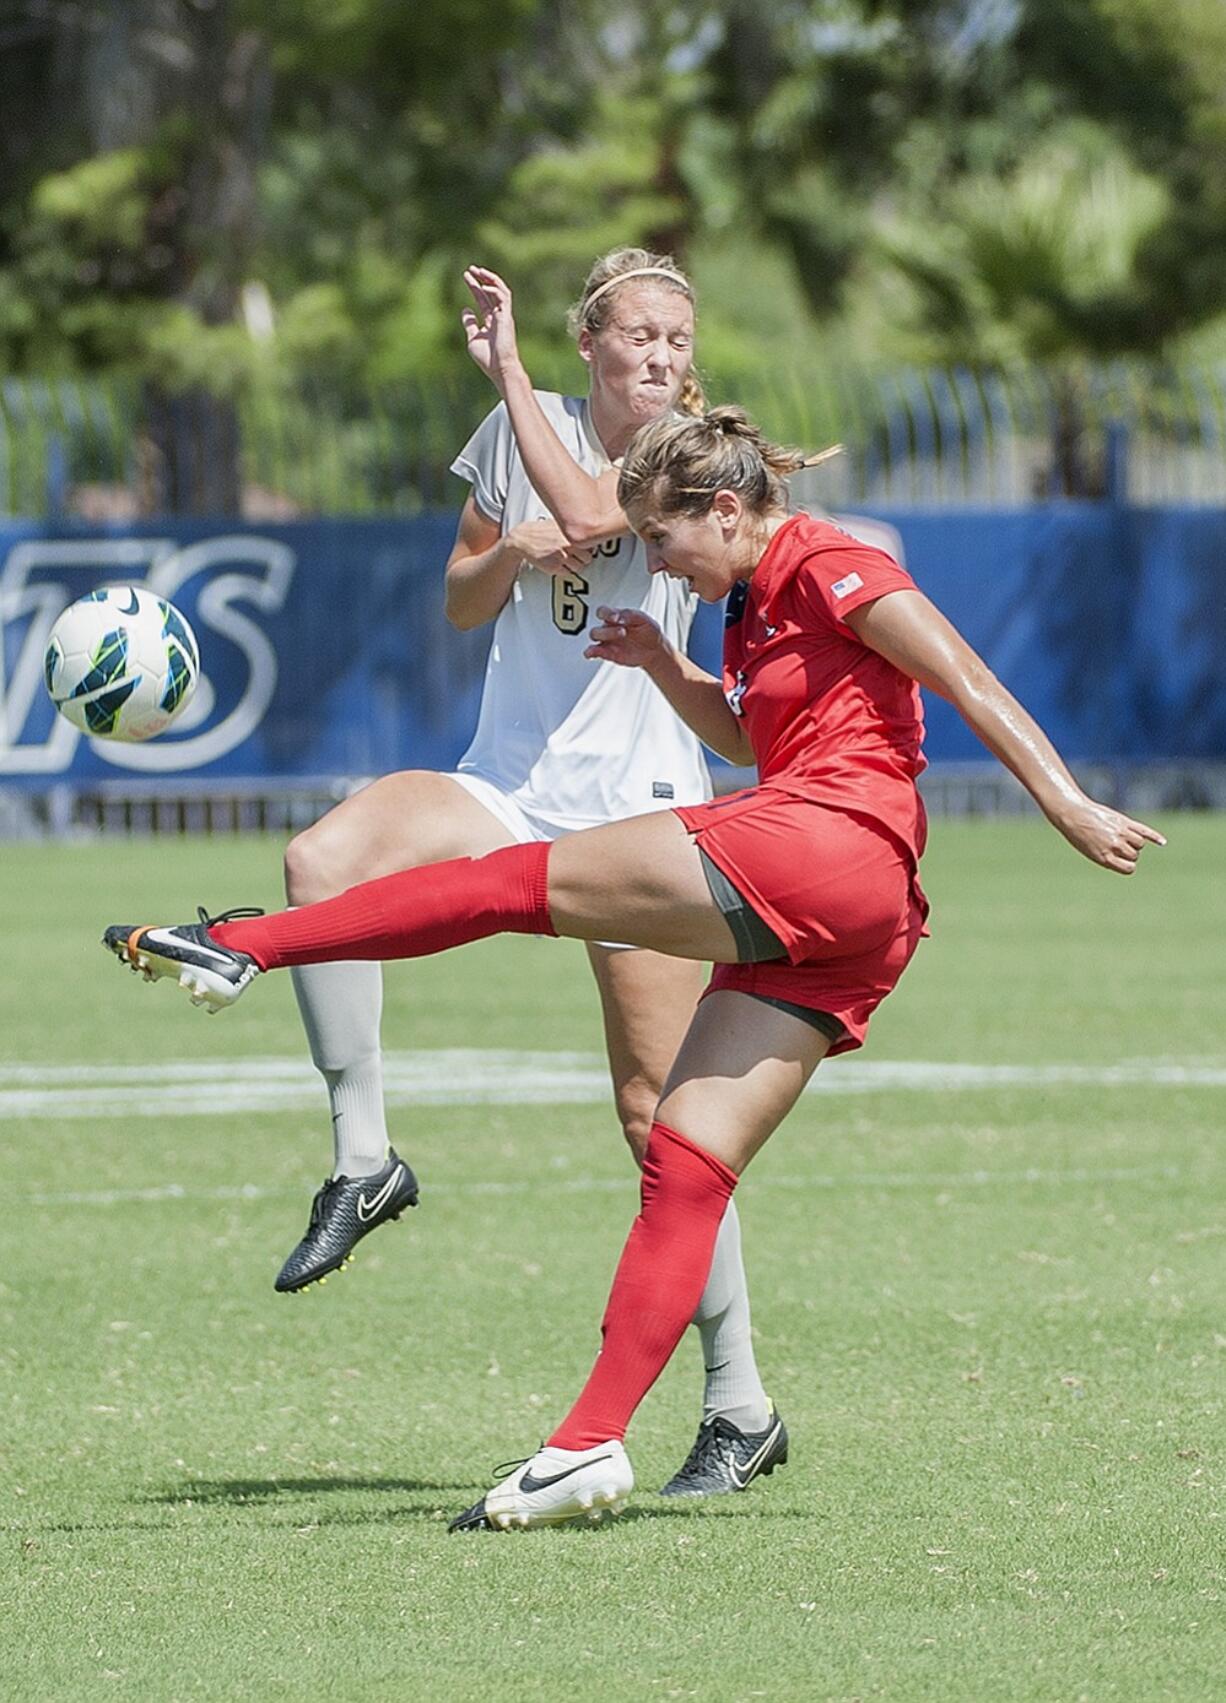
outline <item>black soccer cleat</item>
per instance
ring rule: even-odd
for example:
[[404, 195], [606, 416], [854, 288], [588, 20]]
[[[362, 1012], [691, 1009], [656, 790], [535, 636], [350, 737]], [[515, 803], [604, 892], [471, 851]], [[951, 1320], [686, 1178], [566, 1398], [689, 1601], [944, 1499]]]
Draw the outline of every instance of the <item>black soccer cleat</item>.
[[720, 1415], [700, 1425], [696, 1440], [683, 1466], [661, 1490], [660, 1495], [704, 1497], [744, 1491], [756, 1477], [769, 1475], [788, 1460], [788, 1433], [772, 1402], [769, 1422], [765, 1429], [757, 1433], [746, 1433]]
[[261, 909], [239, 908], [211, 918], [202, 906], [198, 908], [199, 923], [164, 927], [153, 926], [113, 925], [106, 929], [101, 943], [134, 971], [150, 981], [170, 976], [189, 992], [193, 1005], [204, 1005], [213, 1013], [234, 1003], [260, 970], [252, 956], [221, 945], [208, 931], [216, 924], [244, 917], [263, 916]]
[[491, 1530], [497, 1530], [487, 1515], [484, 1495], [476, 1503], [448, 1523], [448, 1532]]
[[356, 1243], [379, 1225], [399, 1217], [404, 1208], [418, 1205], [418, 1182], [413, 1172], [390, 1147], [386, 1164], [374, 1175], [358, 1178], [338, 1177], [326, 1181], [314, 1197], [307, 1231], [283, 1265], [274, 1285], [279, 1293], [297, 1292], [346, 1267]]

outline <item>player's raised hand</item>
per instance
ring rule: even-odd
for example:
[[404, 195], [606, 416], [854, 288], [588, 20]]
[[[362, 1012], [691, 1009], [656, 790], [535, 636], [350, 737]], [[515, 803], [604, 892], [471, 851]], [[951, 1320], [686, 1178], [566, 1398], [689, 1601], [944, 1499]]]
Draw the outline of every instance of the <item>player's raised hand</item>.
[[467, 343], [467, 352], [485, 375], [500, 389], [503, 371], [518, 359], [517, 335], [513, 315], [511, 289], [500, 276], [487, 268], [471, 265], [464, 272], [464, 281], [473, 296], [474, 308], [464, 310], [461, 317]]
[[648, 668], [668, 652], [668, 644], [660, 628], [654, 620], [639, 609], [616, 609], [602, 606], [597, 609], [600, 624], [592, 628], [589, 636], [592, 641], [583, 653], [588, 658], [613, 662], [622, 666]]
[[507, 533], [507, 543], [528, 563], [543, 572], [553, 575], [583, 570], [591, 560], [593, 547], [573, 544], [554, 520], [524, 521]]
[[1147, 844], [1166, 845], [1166, 840], [1158, 831], [1110, 807], [1085, 797], [1083, 802], [1061, 813], [1056, 825], [1073, 846], [1090, 860], [1112, 871], [1127, 875], [1135, 871], [1141, 852]]

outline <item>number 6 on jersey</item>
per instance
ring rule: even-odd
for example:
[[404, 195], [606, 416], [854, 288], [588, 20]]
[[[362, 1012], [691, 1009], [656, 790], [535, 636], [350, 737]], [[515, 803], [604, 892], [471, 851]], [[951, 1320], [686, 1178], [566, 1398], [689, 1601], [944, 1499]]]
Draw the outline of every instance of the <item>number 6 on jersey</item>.
[[587, 598], [590, 588], [586, 579], [577, 575], [555, 575], [552, 580], [552, 615], [555, 626], [564, 634], [576, 634], [586, 629], [589, 609]]

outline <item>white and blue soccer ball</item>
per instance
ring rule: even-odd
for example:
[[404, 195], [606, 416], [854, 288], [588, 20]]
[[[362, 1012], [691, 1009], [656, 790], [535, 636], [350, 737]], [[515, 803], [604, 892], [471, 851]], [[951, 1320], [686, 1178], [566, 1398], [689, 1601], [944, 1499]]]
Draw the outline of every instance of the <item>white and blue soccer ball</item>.
[[124, 585], [99, 588], [66, 608], [53, 625], [46, 648], [44, 668], [46, 688], [58, 712], [89, 736], [132, 742], [146, 741], [165, 731], [187, 705], [199, 680], [199, 653], [193, 630], [179, 610], [146, 588]]

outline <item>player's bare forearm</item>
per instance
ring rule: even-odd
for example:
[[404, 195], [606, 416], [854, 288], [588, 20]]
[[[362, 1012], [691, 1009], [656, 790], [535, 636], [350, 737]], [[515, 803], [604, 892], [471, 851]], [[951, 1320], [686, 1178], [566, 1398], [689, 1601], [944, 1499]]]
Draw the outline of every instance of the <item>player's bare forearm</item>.
[[596, 479], [584, 472], [569, 454], [541, 409], [519, 355], [511, 291], [507, 283], [489, 268], [471, 264], [463, 274], [475, 306], [461, 315], [469, 354], [502, 395], [528, 478], [571, 545], [588, 546], [629, 529], [616, 500], [616, 473], [611, 472]]
[[990, 751], [1021, 781], [1047, 815], [1055, 819], [1062, 806], [1070, 806], [1083, 795], [1065, 764], [1041, 729], [946, 618], [919, 593], [898, 592], [852, 613], [847, 620], [868, 644], [910, 676], [951, 703]]
[[710, 750], [737, 767], [753, 764], [754, 756], [742, 722], [729, 707], [720, 682], [671, 645], [646, 671], [676, 713]]
[[629, 531], [627, 520], [616, 500], [617, 473], [611, 471], [597, 479], [583, 470], [565, 448], [537, 401], [528, 373], [517, 364], [500, 373], [500, 386], [522, 460], [530, 482], [570, 541], [584, 546]]
[[493, 546], [474, 555], [453, 553], [448, 563], [445, 580], [444, 610], [448, 622], [459, 631], [470, 631], [495, 619], [506, 603], [522, 564], [522, 559], [508, 544], [507, 539], [499, 539]]
[[495, 619], [508, 599], [523, 561], [523, 555], [502, 532], [499, 524], [481, 511], [470, 495], [461, 513], [456, 538], [446, 566], [444, 588], [444, 613], [450, 624], [462, 631], [471, 630]]
[[739, 766], [753, 763], [754, 757], [743, 725], [727, 704], [720, 682], [675, 647], [652, 617], [641, 609], [627, 608], [617, 609], [602, 605], [596, 610], [600, 623], [591, 629], [586, 658], [644, 670], [675, 712], [710, 750]]
[[942, 692], [993, 755], [1023, 784], [1047, 816], [1058, 825], [1061, 812], [1079, 804], [1084, 794], [1054, 746], [1033, 718], [982, 663], [976, 671], [954, 683], [952, 690]]
[[983, 678], [971, 678], [949, 698], [990, 751], [1021, 781], [1055, 827], [1087, 858], [1118, 873], [1132, 874], [1145, 844], [1166, 844], [1163, 836], [1151, 827], [1091, 798], [1080, 788], [1048, 737], [1005, 687], [981, 664]]
[[1047, 735], [946, 618], [920, 592], [894, 592], [848, 614], [847, 622], [864, 642], [901, 670], [951, 703], [992, 754], [1021, 782], [1053, 825], [1086, 857], [1119, 873], [1132, 873], [1143, 845], [1166, 843], [1158, 831], [1092, 799], [1081, 789]]

